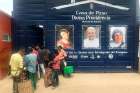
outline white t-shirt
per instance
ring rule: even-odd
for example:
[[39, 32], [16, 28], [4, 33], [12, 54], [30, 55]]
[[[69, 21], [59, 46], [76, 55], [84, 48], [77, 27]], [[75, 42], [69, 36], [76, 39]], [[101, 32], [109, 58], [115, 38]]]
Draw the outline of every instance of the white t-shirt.
[[96, 38], [92, 40], [86, 39], [84, 39], [83, 46], [85, 48], [99, 48], [99, 39]]

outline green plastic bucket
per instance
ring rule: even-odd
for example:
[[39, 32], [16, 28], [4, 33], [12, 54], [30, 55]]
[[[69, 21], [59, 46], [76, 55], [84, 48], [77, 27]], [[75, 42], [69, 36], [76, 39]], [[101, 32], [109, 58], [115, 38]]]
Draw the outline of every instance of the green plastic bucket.
[[64, 74], [70, 74], [74, 72], [73, 66], [68, 66], [64, 67]]

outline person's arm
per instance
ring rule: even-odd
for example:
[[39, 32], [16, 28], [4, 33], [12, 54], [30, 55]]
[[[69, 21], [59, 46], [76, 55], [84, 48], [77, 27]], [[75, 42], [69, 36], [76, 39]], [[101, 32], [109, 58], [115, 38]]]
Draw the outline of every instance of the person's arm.
[[19, 69], [22, 70], [24, 66], [23, 61], [23, 56], [19, 61]]
[[59, 54], [60, 55], [57, 55], [54, 59], [54, 63], [58, 61], [59, 59], [59, 61], [65, 58]]
[[9, 70], [13, 69], [12, 68], [11, 66], [13, 61], [13, 54], [12, 54], [10, 59], [9, 66]]
[[29, 62], [28, 61], [28, 57], [26, 55], [24, 58], [23, 64], [26, 68], [27, 67]]
[[57, 57], [56, 55], [53, 61], [53, 63], [56, 63], [59, 59], [58, 55]]
[[66, 54], [65, 50], [63, 50], [64, 56], [65, 57], [67, 57], [67, 52]]
[[11, 66], [13, 59], [13, 54], [12, 54], [10, 59], [9, 66]]

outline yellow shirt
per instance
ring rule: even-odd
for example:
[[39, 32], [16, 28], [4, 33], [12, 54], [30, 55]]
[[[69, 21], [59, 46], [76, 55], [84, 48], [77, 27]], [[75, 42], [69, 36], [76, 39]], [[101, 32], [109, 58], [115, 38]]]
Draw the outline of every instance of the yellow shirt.
[[12, 54], [10, 61], [11, 71], [11, 75], [14, 76], [19, 76], [20, 73], [22, 68], [23, 68], [23, 57], [18, 53], [14, 53], [16, 54]]

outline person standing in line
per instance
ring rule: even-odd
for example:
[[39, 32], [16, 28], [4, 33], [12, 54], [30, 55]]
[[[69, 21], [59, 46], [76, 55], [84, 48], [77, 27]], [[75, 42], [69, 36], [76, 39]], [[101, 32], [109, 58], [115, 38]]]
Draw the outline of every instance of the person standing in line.
[[52, 86], [56, 87], [57, 86], [59, 85], [59, 78], [58, 74], [60, 70], [60, 65], [61, 61], [63, 58], [58, 51], [57, 49], [55, 52], [54, 58], [52, 64], [53, 71], [52, 74]]
[[[47, 54], [47, 50], [44, 48], [43, 48], [39, 50], [37, 58], [38, 64], [41, 69], [40, 73], [40, 75], [42, 70], [42, 72], [44, 77], [45, 73], [45, 58]], [[40, 78], [40, 77], [39, 76], [39, 78]]]
[[[39, 45], [35, 45], [37, 46], [33, 47], [33, 53], [36, 54], [37, 57], [38, 58], [39, 53], [40, 49]], [[40, 80], [41, 75], [40, 77], [40, 68], [38, 60], [37, 58], [37, 63], [36, 67], [38, 80], [39, 78]]]
[[50, 50], [47, 48], [45, 48], [45, 53], [44, 57], [45, 65], [45, 70], [48, 66], [48, 65], [51, 60], [50, 61], [51, 54]]
[[64, 47], [58, 46], [58, 52], [62, 59], [60, 65], [60, 70], [63, 76], [64, 76], [64, 67], [68, 66], [67, 65], [66, 60], [65, 60], [67, 56], [67, 54], [65, 50], [62, 48]]
[[24, 58], [25, 66], [28, 72], [28, 78], [31, 80], [33, 89], [35, 90], [36, 88], [36, 81], [37, 83], [36, 75], [36, 71], [37, 59], [37, 55], [33, 52], [33, 48], [31, 47], [29, 47], [28, 50], [29, 50], [29, 54], [27, 54]]
[[23, 58], [25, 51], [25, 49], [23, 48], [19, 48], [18, 52], [13, 54], [12, 55], [10, 59], [10, 63], [9, 61], [11, 75], [13, 79], [13, 93], [18, 93], [18, 84], [20, 80], [19, 77], [23, 69]]

